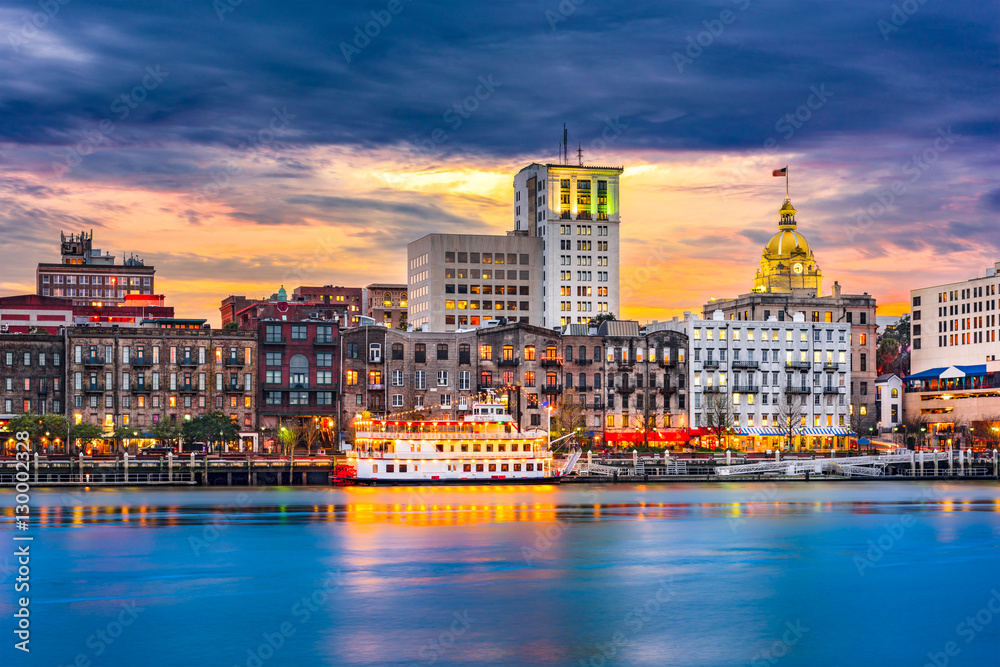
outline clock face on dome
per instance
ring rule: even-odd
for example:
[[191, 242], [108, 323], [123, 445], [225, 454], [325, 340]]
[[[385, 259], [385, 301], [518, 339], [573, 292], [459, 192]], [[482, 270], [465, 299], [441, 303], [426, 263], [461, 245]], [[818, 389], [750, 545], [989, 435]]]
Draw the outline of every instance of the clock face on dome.
[[803, 270], [803, 265], [800, 263], [795, 263], [793, 266], [793, 271], [797, 274], [801, 274]]

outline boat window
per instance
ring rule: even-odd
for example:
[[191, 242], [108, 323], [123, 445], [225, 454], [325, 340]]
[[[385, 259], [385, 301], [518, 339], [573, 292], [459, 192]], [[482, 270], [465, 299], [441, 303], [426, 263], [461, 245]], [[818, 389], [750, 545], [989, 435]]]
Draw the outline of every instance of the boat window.
[[394, 471], [394, 465], [390, 464], [386, 464], [386, 472], [389, 473], [393, 473]]
[[466, 472], [471, 472], [471, 464], [463, 464], [463, 471]]
[[487, 444], [486, 447], [485, 451], [488, 452], [492, 452], [493, 450], [493, 445], [491, 444]]
[[511, 451], [514, 452], [518, 451], [518, 445], [512, 443], [511, 446]]
[[491, 472], [495, 472], [497, 468], [496, 464], [489, 464], [488, 469]]
[[484, 470], [484, 464], [476, 464], [476, 471], [479, 472], [483, 472]]
[[498, 447], [498, 451], [501, 452], [505, 452], [506, 450], [506, 445], [504, 444], [499, 444]]
[[534, 465], [535, 464], [529, 463], [527, 464], [526, 465], [526, 471], [533, 471], [534, 469]]
[[464, 452], [468, 452], [468, 444], [462, 444], [461, 447], [461, 451]]
[[514, 466], [514, 471], [521, 471], [521, 464], [519, 463], [515, 463]]
[[509, 470], [509, 464], [503, 463], [505, 464], [501, 464], [501, 472], [508, 472]]
[[482, 450], [482, 446], [478, 443], [473, 445], [473, 452], [481, 452]]
[[444, 445], [442, 444], [437, 444], [436, 447], [436, 451], [439, 452], [443, 452], [444, 450]]
[[402, 473], [406, 473], [407, 471], [407, 465], [405, 464], [401, 464], [399, 467], [399, 472]]

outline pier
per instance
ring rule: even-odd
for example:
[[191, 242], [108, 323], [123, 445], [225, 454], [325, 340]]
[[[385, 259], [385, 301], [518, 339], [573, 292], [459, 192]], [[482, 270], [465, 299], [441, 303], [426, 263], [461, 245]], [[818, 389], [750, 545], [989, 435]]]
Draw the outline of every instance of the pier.
[[[271, 486], [298, 485], [326, 485], [333, 464], [332, 457], [312, 457], [289, 459], [285, 457], [250, 455], [237, 456], [171, 455], [156, 457], [123, 455], [116, 457], [48, 457], [35, 453], [31, 462], [28, 479], [24, 480], [24, 467], [20, 468], [21, 481], [27, 481], [35, 486]], [[0, 487], [14, 487], [19, 471], [15, 459], [8, 457], [0, 461]]]

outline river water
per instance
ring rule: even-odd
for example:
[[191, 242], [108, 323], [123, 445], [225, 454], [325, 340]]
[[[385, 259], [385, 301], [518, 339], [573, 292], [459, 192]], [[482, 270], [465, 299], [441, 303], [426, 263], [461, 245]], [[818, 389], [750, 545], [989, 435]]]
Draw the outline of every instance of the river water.
[[[3, 665], [369, 665], [911, 665], [1000, 665], [1000, 485], [989, 483], [831, 483], [523, 487], [36, 490], [32, 495], [31, 559], [31, 654], [12, 650], [11, 620], [16, 572], [9, 534], [0, 556]], [[13, 495], [0, 495], [10, 534]]]

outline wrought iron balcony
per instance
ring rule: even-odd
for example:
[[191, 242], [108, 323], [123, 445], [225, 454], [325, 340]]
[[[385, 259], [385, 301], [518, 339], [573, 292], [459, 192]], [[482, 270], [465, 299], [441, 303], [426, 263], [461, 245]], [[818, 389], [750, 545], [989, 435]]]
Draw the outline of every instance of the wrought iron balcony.
[[562, 384], [544, 384], [541, 391], [545, 394], [555, 394], [562, 393]]
[[130, 364], [135, 367], [147, 367], [152, 365], [152, 358], [144, 355], [140, 355], [133, 358]]
[[183, 357], [178, 361], [178, 365], [185, 367], [195, 367], [199, 365], [197, 359], [193, 357]]
[[841, 394], [846, 393], [846, 388], [842, 386], [828, 386], [823, 387], [823, 394]]
[[225, 361], [225, 366], [232, 367], [239, 367], [244, 365], [242, 359], [238, 356], [228, 356]]
[[283, 336], [265, 336], [262, 344], [269, 345], [286, 345], [286, 338]]
[[755, 369], [759, 368], [759, 362], [755, 360], [734, 360], [732, 363], [732, 367], [735, 369]]
[[88, 356], [83, 358], [83, 366], [101, 366], [105, 365], [105, 361], [103, 357], [93, 356]]
[[503, 366], [517, 366], [521, 363], [519, 358], [513, 358], [511, 359], [502, 359], [498, 361], [498, 365]]
[[703, 362], [703, 367], [706, 369], [718, 369], [720, 366], [720, 361], [716, 359], [710, 359]]
[[181, 384], [177, 386], [180, 393], [197, 393], [199, 390], [196, 384]]
[[83, 384], [83, 391], [86, 393], [104, 393], [104, 387], [102, 383], [96, 382], [89, 382]]
[[224, 385], [224, 391], [227, 393], [243, 393], [244, 389], [242, 384], [238, 383], [229, 383]]
[[721, 385], [712, 385], [710, 386], [706, 386], [702, 388], [703, 393], [724, 393], [725, 387]]
[[550, 367], [559, 366], [562, 364], [562, 360], [558, 358], [548, 357], [543, 357], [540, 362], [542, 367]]
[[151, 389], [150, 385], [143, 383], [133, 385], [131, 391], [134, 394], [139, 394], [150, 393]]
[[807, 361], [786, 361], [786, 368], [810, 369], [811, 363]]
[[584, 366], [592, 364], [593, 360], [589, 358], [583, 357], [585, 358], [577, 358], [574, 363], [578, 365]]
[[840, 364], [836, 362], [828, 362], [823, 363], [823, 369], [827, 371], [834, 371], [839, 370]]
[[807, 394], [811, 393], [811, 387], [804, 385], [786, 385], [785, 389], [785, 393], [794, 394]]
[[759, 386], [755, 385], [733, 385], [731, 390], [735, 393], [759, 393]]

